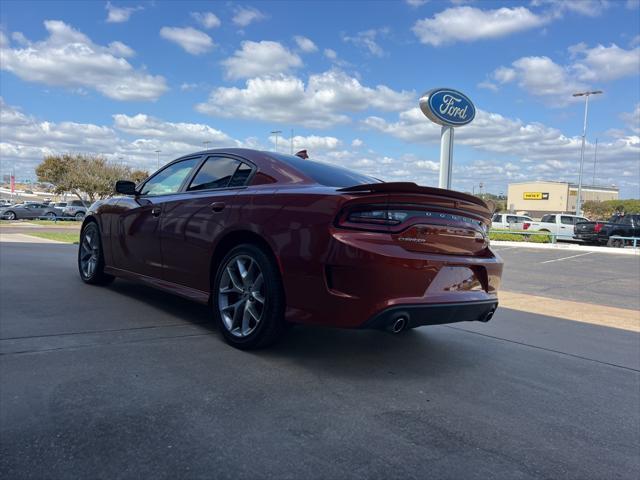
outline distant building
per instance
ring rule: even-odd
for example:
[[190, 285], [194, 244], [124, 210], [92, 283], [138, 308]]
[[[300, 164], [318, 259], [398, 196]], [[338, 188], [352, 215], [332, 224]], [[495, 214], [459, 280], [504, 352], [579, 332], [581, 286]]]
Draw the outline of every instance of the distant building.
[[[534, 217], [540, 217], [547, 213], [575, 213], [578, 185], [567, 182], [541, 181], [530, 182], [510, 183], [508, 187], [507, 209], [516, 212], [527, 212]], [[618, 200], [619, 196], [619, 189], [615, 187], [609, 187], [582, 185], [582, 202], [593, 201]]]

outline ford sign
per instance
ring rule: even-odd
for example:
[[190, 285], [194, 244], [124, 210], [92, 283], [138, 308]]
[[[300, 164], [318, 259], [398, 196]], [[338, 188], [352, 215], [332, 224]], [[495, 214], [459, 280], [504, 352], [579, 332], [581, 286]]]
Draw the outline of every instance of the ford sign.
[[468, 97], [457, 90], [442, 88], [438, 88], [426, 92], [420, 99], [419, 104], [422, 111], [431, 121], [444, 126], [451, 126], [456, 127], [468, 124], [474, 119], [476, 111], [474, 105]]

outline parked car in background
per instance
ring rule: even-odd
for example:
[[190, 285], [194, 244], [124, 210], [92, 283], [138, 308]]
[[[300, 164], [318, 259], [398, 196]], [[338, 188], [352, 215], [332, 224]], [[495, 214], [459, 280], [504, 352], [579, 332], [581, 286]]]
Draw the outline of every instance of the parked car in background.
[[43, 217], [51, 218], [53, 219], [61, 215], [61, 211], [57, 209], [41, 203], [28, 202], [28, 203], [17, 204], [7, 207], [0, 208], [0, 218], [11, 220], [22, 219], [33, 219]]
[[497, 213], [493, 215], [491, 227], [494, 229], [524, 230], [526, 229], [525, 224], [533, 222], [533, 220], [530, 216], [511, 214]]
[[587, 218], [579, 216], [567, 214], [548, 214], [543, 216], [539, 222], [533, 222], [528, 226], [527, 230], [533, 232], [539, 231], [537, 232], [551, 233], [557, 236], [556, 238], [563, 240], [572, 240], [574, 236], [574, 230], [576, 223], [589, 221]]
[[52, 206], [61, 210], [62, 210], [67, 206], [67, 202], [55, 202]]
[[394, 333], [420, 326], [466, 321], [489, 321], [498, 305], [497, 291], [502, 271], [502, 260], [489, 249], [488, 229], [492, 214], [486, 203], [472, 195], [405, 182], [384, 182], [343, 168], [280, 153], [233, 148], [199, 152], [174, 160], [137, 186], [128, 180], [116, 182], [118, 196], [93, 203], [82, 225], [78, 255], [80, 279], [89, 284], [105, 284], [121, 276], [209, 305], [227, 343], [243, 349], [265, 346], [276, 340], [291, 322], [349, 328], [386, 329]]
[[66, 207], [63, 208], [63, 212], [64, 216], [69, 217], [73, 217], [78, 220], [84, 218], [87, 212], [88, 204], [80, 200], [73, 200], [69, 202], [68, 201]]
[[640, 237], [640, 214], [615, 215], [607, 221], [582, 222], [576, 225], [575, 238], [590, 243], [603, 245], [605, 244], [617, 247], [621, 247], [630, 242], [626, 242], [625, 240], [611, 237]]
[[0, 199], [0, 208], [10, 206], [14, 204], [14, 202], [8, 199]]

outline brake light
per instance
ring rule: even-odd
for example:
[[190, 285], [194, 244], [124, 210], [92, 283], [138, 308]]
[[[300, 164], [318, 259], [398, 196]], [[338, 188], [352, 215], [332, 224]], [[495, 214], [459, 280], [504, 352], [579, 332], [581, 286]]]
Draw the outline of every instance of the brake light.
[[527, 230], [531, 225], [532, 224], [526, 222], [524, 223], [523, 224], [523, 230]]
[[600, 232], [604, 224], [600, 223], [596, 223], [594, 227], [594, 232], [596, 233]]
[[360, 211], [355, 211], [348, 214], [347, 219], [348, 222], [382, 225], [398, 225], [408, 217], [407, 212], [395, 210], [364, 210]]

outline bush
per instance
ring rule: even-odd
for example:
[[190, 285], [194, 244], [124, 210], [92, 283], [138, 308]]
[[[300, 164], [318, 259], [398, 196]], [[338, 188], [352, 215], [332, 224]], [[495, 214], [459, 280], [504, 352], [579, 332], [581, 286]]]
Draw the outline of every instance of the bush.
[[521, 234], [511, 233], [507, 230], [502, 231], [493, 231], [489, 233], [490, 240], [503, 241], [525, 242], [538, 243], [552, 243], [552, 239], [551, 235], [541, 234]]
[[584, 214], [592, 220], [608, 220], [613, 215], [617, 213], [640, 213], [640, 199], [628, 199], [626, 200], [611, 200], [599, 202], [591, 201], [584, 202], [583, 208]]

